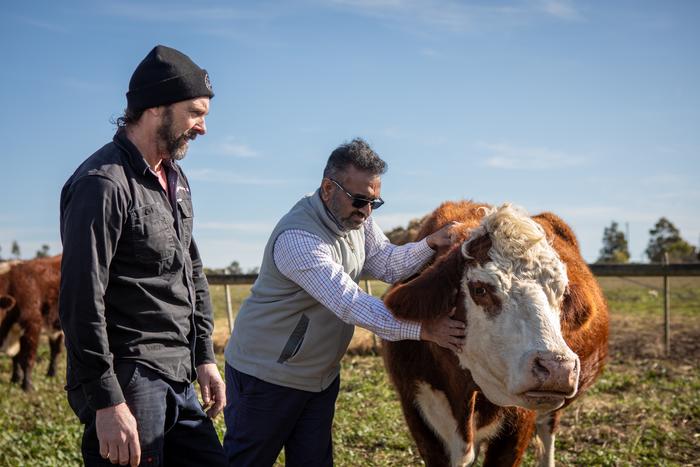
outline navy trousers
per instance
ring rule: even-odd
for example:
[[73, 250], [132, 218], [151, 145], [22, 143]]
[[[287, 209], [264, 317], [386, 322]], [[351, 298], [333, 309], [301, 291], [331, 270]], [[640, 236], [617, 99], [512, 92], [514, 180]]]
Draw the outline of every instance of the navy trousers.
[[264, 467], [273, 465], [283, 447], [285, 451], [285, 463], [287, 467], [305, 466], [312, 467], [333, 466], [332, 437], [331, 433], [336, 399], [339, 388], [339, 377], [325, 390], [318, 393], [299, 390], [272, 384], [238, 371], [227, 364], [225, 369], [227, 401], [224, 411], [227, 429], [224, 439], [224, 449], [228, 458], [229, 466], [242, 467]]
[[[171, 382], [164, 379], [154, 371], [138, 363], [129, 362], [117, 364], [115, 370], [127, 403], [136, 420], [141, 448], [141, 466], [226, 466], [226, 458], [212, 422], [203, 411], [196, 394], [193, 384]], [[85, 427], [82, 440], [82, 454], [86, 466], [113, 466], [108, 459], [103, 459], [100, 455], [95, 423], [95, 413], [85, 403], [81, 388], [75, 391], [69, 391], [69, 402]]]

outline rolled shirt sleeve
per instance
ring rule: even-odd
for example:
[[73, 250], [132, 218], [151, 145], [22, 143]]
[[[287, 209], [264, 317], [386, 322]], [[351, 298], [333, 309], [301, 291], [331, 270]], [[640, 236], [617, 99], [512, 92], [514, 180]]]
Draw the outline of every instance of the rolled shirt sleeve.
[[104, 295], [109, 278], [109, 269], [122, 229], [126, 208], [126, 202], [114, 181], [103, 176], [91, 175], [80, 178], [64, 190], [61, 209], [61, 233], [63, 244], [59, 306], [60, 322], [65, 335], [65, 343], [77, 381], [82, 387], [89, 406], [96, 410], [124, 402], [124, 398], [113, 369], [113, 356], [110, 352], [106, 328]]
[[366, 258], [364, 268], [364, 272], [375, 278], [391, 284], [404, 279], [420, 271], [423, 266], [434, 256], [435, 252], [429, 247], [426, 239], [399, 246], [391, 244], [386, 236], [370, 216], [365, 224], [365, 246]]
[[380, 300], [364, 292], [343, 269], [342, 265], [333, 261], [330, 247], [317, 236], [305, 231], [294, 229], [281, 233], [275, 242], [273, 255], [275, 263], [280, 272], [296, 283], [344, 322], [366, 328], [384, 339], [392, 341], [406, 339], [419, 340], [421, 327], [419, 323], [396, 319]]

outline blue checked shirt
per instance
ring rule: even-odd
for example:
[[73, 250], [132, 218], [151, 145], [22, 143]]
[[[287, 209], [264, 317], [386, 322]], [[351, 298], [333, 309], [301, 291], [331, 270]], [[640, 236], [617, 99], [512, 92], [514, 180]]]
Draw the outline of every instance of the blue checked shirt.
[[[275, 263], [280, 272], [299, 285], [312, 296], [346, 323], [360, 326], [369, 330], [386, 340], [420, 340], [420, 323], [396, 319], [381, 300], [364, 292], [343, 269], [342, 265], [333, 261], [331, 247], [318, 236], [303, 230], [291, 229], [280, 234], [275, 243], [273, 255]], [[365, 261], [363, 273], [388, 283], [394, 283], [415, 273], [435, 254], [425, 240], [400, 246], [392, 245], [371, 216], [365, 222]]]

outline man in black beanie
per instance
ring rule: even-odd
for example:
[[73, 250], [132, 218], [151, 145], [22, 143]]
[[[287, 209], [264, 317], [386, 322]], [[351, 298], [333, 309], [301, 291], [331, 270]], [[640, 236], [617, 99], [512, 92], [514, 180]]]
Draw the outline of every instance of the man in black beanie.
[[[189, 184], [177, 162], [185, 156], [189, 141], [206, 133], [205, 119], [213, 93], [208, 74], [180, 51], [158, 45], [141, 61], [130, 80], [125, 114], [117, 120], [118, 129], [113, 139], [82, 163], [65, 184], [61, 193], [60, 216], [63, 253], [59, 309], [67, 350], [67, 390], [69, 403], [85, 427], [82, 442], [82, 455], [86, 466], [115, 464], [146, 465], [225, 465], [226, 460], [211, 419], [225, 406], [225, 387], [215, 362], [212, 340], [213, 318], [209, 292], [197, 246], [192, 237], [193, 213]], [[197, 378], [204, 406], [199, 402], [192, 383]]]

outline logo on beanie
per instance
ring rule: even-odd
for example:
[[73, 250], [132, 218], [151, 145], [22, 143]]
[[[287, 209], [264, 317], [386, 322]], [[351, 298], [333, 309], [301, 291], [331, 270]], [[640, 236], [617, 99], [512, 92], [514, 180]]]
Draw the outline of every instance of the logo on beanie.
[[212, 92], [212, 87], [208, 73], [205, 73], [204, 77], [205, 83], [206, 88], [211, 92]]

